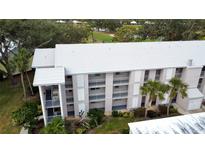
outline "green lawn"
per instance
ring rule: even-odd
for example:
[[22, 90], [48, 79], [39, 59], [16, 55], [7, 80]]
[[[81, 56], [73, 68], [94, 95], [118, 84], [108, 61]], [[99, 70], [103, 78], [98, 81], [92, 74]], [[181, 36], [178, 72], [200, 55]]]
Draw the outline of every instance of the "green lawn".
[[127, 117], [129, 118], [119, 117], [108, 117], [105, 122], [104, 121], [102, 125], [98, 127], [93, 130], [93, 133], [100, 134], [122, 134], [122, 130], [124, 129], [128, 129], [128, 123], [133, 122], [134, 122], [133, 118]]
[[21, 128], [19, 127], [13, 126], [12, 123], [11, 117], [11, 113], [17, 109], [23, 104], [22, 99], [22, 90], [20, 86], [15, 87], [11, 87], [9, 81], [5, 80], [7, 81], [0, 82], [0, 133], [19, 133], [19, 132]]
[[[103, 42], [108, 43], [112, 42], [113, 37], [112, 36], [111, 37], [109, 33], [99, 32], [93, 32], [93, 36], [96, 42]], [[88, 43], [92, 43], [92, 36], [90, 36], [88, 42]]]

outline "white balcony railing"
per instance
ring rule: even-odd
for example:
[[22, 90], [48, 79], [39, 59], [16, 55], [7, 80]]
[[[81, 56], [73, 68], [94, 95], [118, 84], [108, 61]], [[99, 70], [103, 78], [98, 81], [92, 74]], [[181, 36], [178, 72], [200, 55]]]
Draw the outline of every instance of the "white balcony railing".
[[53, 107], [60, 106], [60, 101], [58, 100], [53, 101], [55, 100], [46, 100], [46, 107]]
[[113, 93], [113, 98], [123, 98], [128, 96], [128, 92], [123, 92], [119, 93]]
[[105, 94], [100, 94], [102, 95], [97, 95], [89, 96], [89, 99], [90, 101], [101, 100], [105, 99]]
[[121, 84], [128, 83], [129, 82], [129, 78], [127, 77], [121, 77], [119, 78], [114, 78], [113, 83], [116, 84]]

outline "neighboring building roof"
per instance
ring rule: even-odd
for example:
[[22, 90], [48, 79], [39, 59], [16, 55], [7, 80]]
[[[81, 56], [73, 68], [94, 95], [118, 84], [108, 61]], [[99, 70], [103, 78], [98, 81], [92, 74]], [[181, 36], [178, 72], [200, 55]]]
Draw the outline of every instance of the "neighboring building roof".
[[55, 48], [48, 48], [44, 49], [35, 49], [34, 57], [33, 58], [32, 67], [36, 68], [41, 67], [54, 67], [55, 52]]
[[[162, 68], [181, 67], [186, 67], [189, 59], [193, 59], [193, 66], [200, 66], [205, 65], [205, 41], [172, 41], [168, 42], [145, 42], [123, 43], [107, 43], [85, 44], [57, 44], [55, 50], [55, 60], [50, 60], [55, 63], [55, 67], [60, 66], [65, 67], [66, 71], [66, 74], [97, 73], [104, 72], [110, 72], [129, 71], [133, 70], [154, 69]], [[39, 55], [40, 58], [38, 59], [34, 57], [35, 63], [34, 61], [33, 67], [38, 66], [43, 66], [42, 62], [44, 58]], [[44, 52], [37, 51], [35, 52], [44, 54]]]
[[197, 89], [199, 88], [190, 88], [192, 89], [187, 89], [187, 94], [189, 99], [199, 98], [203, 98], [205, 96]]
[[63, 67], [57, 67], [55, 68], [38, 68], [36, 69], [33, 83], [34, 86], [45, 85], [52, 85], [61, 84], [65, 84], [65, 71]]
[[203, 112], [201, 113], [193, 114], [180, 116], [165, 118], [160, 119], [143, 121], [139, 122], [128, 123], [130, 129], [130, 133], [135, 134], [204, 134], [205, 132], [205, 113]]

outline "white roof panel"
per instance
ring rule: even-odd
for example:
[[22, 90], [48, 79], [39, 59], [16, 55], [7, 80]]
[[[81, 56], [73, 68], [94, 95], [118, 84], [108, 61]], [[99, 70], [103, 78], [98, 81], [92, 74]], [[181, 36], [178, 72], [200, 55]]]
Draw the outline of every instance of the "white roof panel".
[[190, 88], [192, 89], [187, 89], [188, 98], [192, 99], [195, 98], [203, 98], [204, 97], [202, 93], [197, 89], [199, 88]]
[[204, 134], [205, 132], [205, 113], [203, 112], [201, 113], [191, 114], [187, 115], [171, 117], [167, 118], [158, 119], [154, 120], [150, 120], [138, 122], [128, 123], [128, 125], [132, 134]]
[[175, 67], [186, 67], [189, 59], [193, 59], [193, 66], [200, 66], [205, 65], [205, 41], [173, 41], [171, 42], [151, 42], [117, 43], [108, 43], [86, 44], [57, 44], [55, 52], [55, 66], [62, 66], [66, 68], [66, 74], [96, 73], [103, 72], [112, 72], [133, 70], [150, 69], [164, 68]]
[[52, 85], [61, 84], [65, 84], [65, 71], [63, 67], [58, 67], [54, 68], [36, 68], [33, 84], [34, 86], [45, 85]]
[[45, 49], [35, 49], [35, 51], [33, 59], [32, 66], [33, 68], [44, 67], [52, 67], [54, 66], [54, 62], [55, 56], [54, 58], [55, 53], [55, 49], [53, 48], [47, 48]]

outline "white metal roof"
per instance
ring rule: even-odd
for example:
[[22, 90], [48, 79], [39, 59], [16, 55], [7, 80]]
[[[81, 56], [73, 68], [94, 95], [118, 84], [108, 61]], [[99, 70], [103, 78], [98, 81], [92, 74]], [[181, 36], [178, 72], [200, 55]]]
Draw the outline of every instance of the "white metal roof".
[[205, 65], [205, 41], [179, 41], [177, 42], [151, 42], [129, 43], [109, 43], [87, 44], [74, 44], [60, 45], [56, 45], [55, 58], [55, 66], [64, 66], [66, 69], [66, 74], [94, 73], [101, 72], [108, 72], [125, 71], [132, 70], [149, 69], [153, 69], [171, 67], [186, 67], [189, 59], [193, 59], [193, 65]]
[[35, 49], [35, 51], [33, 59], [32, 66], [33, 68], [44, 67], [53, 67], [54, 65], [55, 53], [55, 49], [53, 48], [48, 48], [44, 49]]
[[34, 57], [33, 67], [38, 66], [48, 65], [48, 62], [51, 66], [54, 61], [54, 66], [61, 66], [66, 68], [66, 74], [96, 73], [105, 72], [112, 72], [125, 71], [147, 69], [153, 69], [175, 67], [186, 67], [189, 59], [193, 59], [193, 66], [200, 66], [205, 65], [205, 41], [171, 41], [169, 42], [145, 42], [123, 43], [107, 43], [85, 44], [57, 44], [55, 50], [55, 54], [50, 55], [51, 60], [47, 60], [50, 58], [45, 58], [46, 53], [50, 54], [49, 51], [43, 52], [36, 50]]
[[186, 115], [173, 117], [158, 119], [154, 120], [150, 120], [138, 122], [128, 123], [130, 130], [131, 133], [134, 134], [205, 134], [205, 113], [203, 112], [201, 113], [192, 114]]
[[34, 86], [45, 85], [52, 85], [61, 84], [65, 84], [65, 71], [63, 67], [57, 67], [55, 68], [38, 68], [36, 69], [33, 83]]
[[197, 89], [199, 88], [189, 88], [191, 89], [187, 89], [187, 94], [189, 99], [198, 98], [202, 98], [205, 96]]

